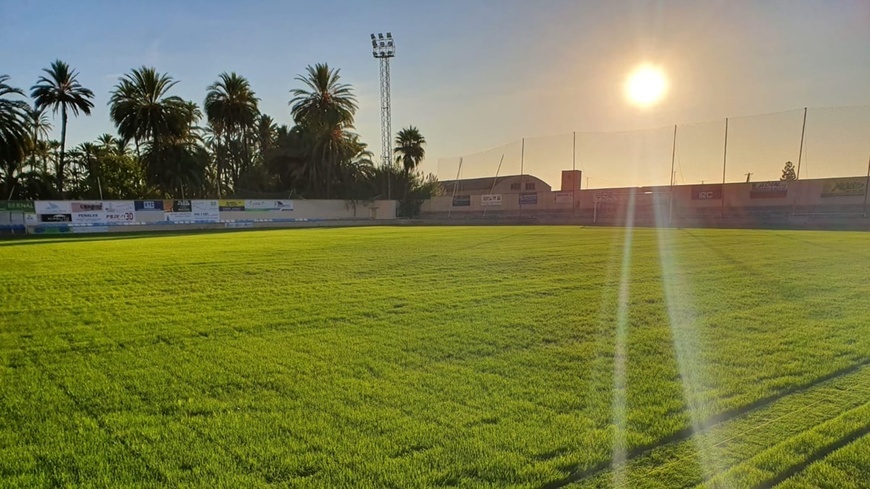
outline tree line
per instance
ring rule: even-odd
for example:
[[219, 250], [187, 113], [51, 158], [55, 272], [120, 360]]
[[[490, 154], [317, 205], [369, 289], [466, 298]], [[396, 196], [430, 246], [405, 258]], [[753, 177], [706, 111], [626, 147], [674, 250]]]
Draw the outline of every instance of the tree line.
[[[235, 73], [222, 73], [208, 88], [202, 105], [171, 94], [177, 80], [148, 66], [137, 68], [122, 76], [109, 95], [110, 116], [118, 134], [106, 134], [68, 149], [66, 135], [70, 117], [90, 116], [95, 93], [78, 83], [78, 72], [59, 59], [46, 68], [30, 90], [30, 102], [23, 90], [12, 86], [8, 75], [0, 75], [0, 188], [3, 199], [41, 200], [60, 198], [91, 199], [246, 197], [314, 198], [364, 200], [390, 197], [400, 201], [400, 214], [415, 215], [422, 201], [434, 194], [438, 186], [433, 175], [424, 175], [417, 170], [425, 155], [425, 138], [414, 125], [403, 129], [395, 136], [395, 161], [377, 166], [369, 149], [354, 131], [354, 119], [358, 106], [351, 86], [341, 82], [340, 70], [321, 63], [307, 67], [305, 74], [296, 77], [299, 86], [290, 90], [289, 104], [294, 123], [291, 127], [276, 124], [272, 118], [259, 110], [259, 100], [247, 79]], [[60, 141], [51, 140], [50, 114], [60, 119]]]

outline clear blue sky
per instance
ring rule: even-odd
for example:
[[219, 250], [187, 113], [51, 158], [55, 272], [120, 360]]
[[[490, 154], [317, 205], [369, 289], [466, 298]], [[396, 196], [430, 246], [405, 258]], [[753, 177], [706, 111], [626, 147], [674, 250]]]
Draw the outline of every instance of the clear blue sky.
[[[730, 1], [590, 2], [574, 0], [357, 1], [337, 0], [322, 2], [195, 0], [104, 1], [88, 0], [39, 2], [0, 0], [0, 73], [11, 74], [13, 85], [29, 89], [45, 66], [58, 57], [79, 70], [81, 82], [96, 93], [94, 115], [70, 120], [69, 137], [74, 144], [114, 130], [108, 116], [107, 99], [119, 75], [144, 64], [172, 74], [179, 81], [175, 94], [201, 103], [207, 86], [223, 71], [235, 71], [247, 77], [261, 100], [261, 109], [283, 123], [289, 123], [288, 92], [306, 65], [322, 61], [341, 69], [345, 81], [354, 85], [360, 104], [356, 128], [374, 151], [379, 152], [378, 67], [371, 55], [368, 34], [388, 30], [397, 38], [398, 52], [393, 64], [393, 129], [415, 124], [429, 140], [427, 170], [436, 171], [438, 158], [473, 153], [524, 137], [583, 131], [615, 131], [786, 110], [809, 106], [870, 105], [870, 1]], [[668, 74], [671, 91], [662, 103], [648, 111], [626, 104], [621, 89], [625, 76], [643, 60], [660, 64]]]

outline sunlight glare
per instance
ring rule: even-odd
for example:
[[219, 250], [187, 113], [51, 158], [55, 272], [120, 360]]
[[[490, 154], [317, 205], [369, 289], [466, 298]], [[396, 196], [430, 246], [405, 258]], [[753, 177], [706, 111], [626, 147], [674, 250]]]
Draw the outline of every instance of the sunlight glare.
[[628, 76], [625, 86], [626, 97], [633, 103], [641, 107], [648, 107], [654, 105], [662, 99], [667, 89], [667, 79], [662, 69], [654, 65], [646, 64], [641, 66]]

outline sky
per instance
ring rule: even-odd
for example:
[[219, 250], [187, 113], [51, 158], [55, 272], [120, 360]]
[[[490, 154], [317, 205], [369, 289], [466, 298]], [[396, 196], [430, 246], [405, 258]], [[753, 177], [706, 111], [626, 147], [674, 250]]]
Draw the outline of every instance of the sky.
[[[80, 72], [79, 81], [96, 93], [93, 115], [71, 119], [67, 136], [72, 145], [115, 130], [108, 116], [108, 95], [120, 75], [142, 65], [153, 66], [179, 80], [173, 93], [201, 104], [207, 87], [224, 71], [234, 71], [248, 78], [261, 101], [260, 108], [280, 123], [290, 124], [289, 91], [307, 65], [323, 62], [341, 70], [342, 80], [353, 86], [359, 102], [355, 128], [377, 155], [380, 149], [378, 63], [371, 55], [369, 33], [392, 31], [398, 52], [392, 63], [392, 128], [416, 125], [428, 140], [425, 169], [445, 178], [456, 170], [459, 155], [468, 155], [462, 177], [517, 172], [520, 159], [555, 186], [560, 168], [580, 167], [599, 187], [610, 182], [653, 183], [668, 182], [673, 124], [714, 120], [706, 125], [690, 126], [677, 137], [682, 182], [719, 177], [723, 119], [731, 116], [736, 158], [728, 179], [736, 179], [744, 169], [765, 176], [780, 171], [783, 158], [796, 159], [803, 107], [850, 106], [854, 109], [811, 111], [807, 121], [806, 168], [811, 177], [833, 172], [854, 174], [870, 153], [870, 81], [870, 1], [711, 1], [445, 0], [428, 2], [335, 0], [328, 2], [194, 0], [106, 1], [91, 0], [31, 2], [0, 0], [0, 74], [9, 74], [13, 85], [28, 90], [51, 61], [61, 58]], [[644, 61], [660, 66], [668, 78], [668, 91], [662, 102], [646, 109], [627, 103], [622, 89], [626, 76]], [[592, 134], [664, 127], [627, 136]], [[747, 115], [786, 112], [766, 119], [739, 119]], [[558, 138], [520, 140], [555, 134]], [[500, 154], [507, 162], [498, 170]], [[492, 148], [486, 155], [470, 156]]]

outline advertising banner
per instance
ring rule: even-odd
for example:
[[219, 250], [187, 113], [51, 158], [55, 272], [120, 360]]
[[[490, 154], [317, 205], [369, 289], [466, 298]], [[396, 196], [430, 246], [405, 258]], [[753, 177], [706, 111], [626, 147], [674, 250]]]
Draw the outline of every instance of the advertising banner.
[[135, 222], [135, 205], [133, 201], [109, 201], [104, 202], [105, 222], [108, 224], [122, 224]]
[[692, 191], [691, 198], [693, 200], [722, 200], [722, 184], [717, 184], [715, 185], [693, 185], [691, 191]]
[[452, 207], [463, 207], [471, 205], [471, 200], [470, 195], [457, 195], [452, 197]]
[[245, 211], [245, 200], [219, 200], [219, 212], [241, 211]]
[[163, 200], [163, 208], [166, 221], [173, 222], [190, 222], [194, 221], [192, 206], [192, 202], [189, 200]]
[[71, 213], [88, 213], [96, 211], [103, 211], [103, 202], [99, 201], [73, 201], [71, 204]]
[[71, 214], [73, 223], [88, 223], [92, 224], [101, 223], [105, 223], [105, 212], [101, 211], [92, 211], [88, 212], [75, 212]]
[[487, 194], [485, 195], [481, 195], [481, 206], [502, 206], [502, 194]]
[[827, 197], [856, 196], [863, 196], [866, 190], [866, 178], [846, 178], [828, 181], [824, 183], [821, 197]]
[[164, 209], [163, 205], [165, 201], [161, 200], [138, 200], [134, 202], [134, 211], [163, 211]]
[[163, 208], [164, 212], [183, 213], [188, 213], [192, 212], [192, 204], [191, 200], [163, 200]]
[[788, 181], [771, 181], [769, 182], [764, 182], [752, 183], [750, 189], [750, 198], [754, 199], [761, 198], [783, 198], [787, 197], [788, 189]]
[[572, 192], [555, 192], [554, 195], [554, 202], [561, 204], [569, 204], [573, 203], [574, 196]]
[[0, 211], [19, 212], [26, 212], [33, 213], [35, 210], [34, 203], [31, 201], [16, 201], [0, 201]]
[[39, 216], [41, 222], [71, 222], [72, 220], [71, 214], [40, 214]]
[[198, 222], [219, 222], [219, 202], [216, 200], [193, 200], [191, 203], [192, 215], [194, 220]]
[[72, 211], [71, 202], [67, 201], [36, 201], [34, 203], [35, 213], [40, 214], [71, 214]]
[[519, 196], [519, 205], [537, 205], [538, 201], [538, 193], [520, 193]]
[[26, 225], [31, 225], [35, 224], [39, 222], [39, 217], [37, 214], [33, 213], [29, 213], [24, 215], [24, 220]]
[[294, 211], [293, 200], [245, 200], [245, 211]]

